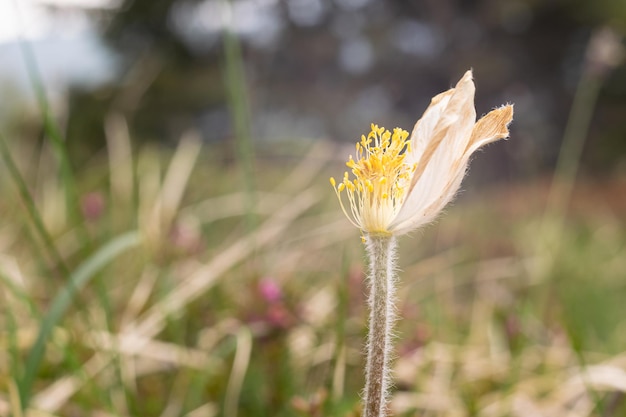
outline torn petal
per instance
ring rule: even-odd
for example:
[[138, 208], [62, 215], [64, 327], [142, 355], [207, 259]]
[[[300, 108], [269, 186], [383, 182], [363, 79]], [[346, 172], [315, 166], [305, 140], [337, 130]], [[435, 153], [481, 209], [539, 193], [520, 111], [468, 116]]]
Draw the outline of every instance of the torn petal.
[[511, 122], [513, 118], [513, 105], [506, 105], [494, 110], [493, 110], [479, 120], [474, 127], [466, 150], [471, 152], [487, 144], [509, 136], [508, 126]]

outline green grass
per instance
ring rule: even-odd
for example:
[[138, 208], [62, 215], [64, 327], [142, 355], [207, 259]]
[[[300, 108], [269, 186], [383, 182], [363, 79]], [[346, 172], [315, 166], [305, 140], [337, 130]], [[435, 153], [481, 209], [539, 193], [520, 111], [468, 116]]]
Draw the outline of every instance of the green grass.
[[[77, 185], [84, 195], [101, 195], [103, 205], [86, 216], [85, 227], [93, 244], [87, 252], [80, 249], [77, 229], [46, 195], [63, 200], [62, 184], [36, 175], [20, 164], [22, 176], [28, 180], [34, 205], [53, 244], [70, 271], [69, 280], [53, 272], [59, 267], [52, 256], [36, 261], [43, 242], [20, 238], [32, 226], [33, 217], [23, 209], [18, 188], [3, 174], [0, 237], [1, 317], [0, 414], [20, 416], [18, 399], [27, 400], [27, 415], [92, 415], [341, 416], [356, 415], [362, 383], [362, 348], [365, 321], [363, 276], [364, 262], [358, 233], [342, 218], [326, 179], [339, 165], [324, 166], [334, 151], [326, 144], [317, 145], [299, 160], [284, 167], [263, 158], [256, 160], [258, 189], [258, 229], [247, 233], [245, 199], [236, 186], [240, 180], [236, 167], [218, 164], [214, 148], [201, 151], [195, 142], [183, 141], [173, 155], [136, 149], [128, 162], [134, 176], [126, 187], [115, 182], [106, 157], [92, 164]], [[585, 184], [574, 190], [572, 208], [566, 213], [557, 257], [539, 245], [546, 194], [540, 186], [520, 186], [512, 190], [491, 189], [456, 202], [440, 221], [402, 242], [395, 394], [392, 403], [397, 415], [461, 416], [510, 416], [536, 409], [550, 415], [619, 416], [626, 412], [621, 396], [626, 373], [623, 303], [626, 238], [622, 208], [610, 201], [615, 189], [624, 186], [617, 180], [609, 184]], [[272, 280], [283, 294], [279, 299], [264, 298], [259, 288]], [[20, 161], [20, 147], [14, 146], [11, 153]], [[39, 159], [54, 158], [43, 149]], [[139, 240], [127, 237], [137, 229]]]
[[[0, 416], [157, 416], [284, 417], [359, 416], [365, 331], [364, 258], [359, 236], [340, 211], [327, 179], [344, 169], [333, 146], [321, 141], [305, 151], [298, 144], [253, 150], [241, 57], [235, 37], [225, 36], [225, 81], [235, 124], [237, 163], [225, 162], [218, 147], [202, 146], [192, 132], [184, 137], [175, 151], [153, 147], [135, 149], [122, 115], [110, 115], [106, 123], [107, 149], [75, 172], [59, 128], [52, 117], [34, 58], [25, 44], [24, 52], [38, 100], [46, 142], [38, 148], [32, 138], [0, 138], [0, 406]], [[624, 179], [573, 182], [599, 83], [583, 76], [552, 188], [540, 181], [466, 194], [437, 222], [401, 243], [395, 373], [392, 408], [396, 416], [578, 416], [626, 416], [626, 318], [623, 301], [626, 291], [626, 208]]]

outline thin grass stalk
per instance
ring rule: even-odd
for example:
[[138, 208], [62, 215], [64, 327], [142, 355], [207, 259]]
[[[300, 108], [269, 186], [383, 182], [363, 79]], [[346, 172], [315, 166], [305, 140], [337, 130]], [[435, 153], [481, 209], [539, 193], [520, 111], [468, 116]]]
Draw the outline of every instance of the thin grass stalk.
[[[7, 299], [9, 297], [5, 297], [2, 301], [5, 307], [0, 311], [5, 319], [7, 343], [6, 352], [9, 359], [9, 375], [19, 375], [22, 370], [21, 358], [18, 338], [19, 324], [14, 314], [11, 309]], [[5, 283], [9, 283], [9, 287], [14, 286], [11, 282], [5, 279]], [[0, 279], [4, 278], [0, 273]]]
[[236, 334], [236, 351], [232, 369], [227, 386], [224, 403], [224, 417], [237, 417], [237, 411], [243, 383], [249, 364], [252, 347], [252, 337], [250, 331], [246, 327], [242, 327]]
[[27, 213], [39, 236], [43, 242], [49, 255], [60, 270], [63, 275], [67, 277], [69, 274], [69, 270], [64, 261], [46, 228], [40, 215], [33, 198], [23, 177], [18, 169], [7, 145], [4, 137], [0, 134], [0, 152], [11, 177], [18, 189], [21, 198], [26, 209]]
[[[56, 122], [52, 116], [49, 103], [37, 60], [31, 45], [26, 40], [21, 39], [19, 43], [21, 53], [26, 67], [30, 83], [33, 88], [38, 106], [42, 117], [44, 130], [51, 141], [54, 153], [61, 168], [61, 175], [65, 187], [66, 201], [72, 217], [77, 223], [79, 235], [86, 250], [91, 243], [80, 208], [76, 183], [68, 152], [65, 141]], [[19, 16], [20, 10], [17, 0], [13, 0], [15, 9]]]
[[[181, 283], [164, 298], [152, 306], [140, 317], [126, 324], [121, 332], [132, 330], [136, 335], [148, 338], [153, 337], [165, 327], [167, 317], [175, 314], [214, 286], [223, 274], [245, 259], [258, 247], [266, 247], [274, 242], [292, 223], [299, 216], [320, 200], [311, 189], [306, 189], [295, 197], [291, 204], [284, 206], [263, 223], [254, 237], [248, 236], [242, 237], [236, 242], [221, 250], [217, 251], [217, 255], [207, 264], [196, 269], [185, 281]], [[111, 361], [111, 356], [98, 353], [83, 365], [83, 376], [71, 375], [56, 381], [37, 394], [33, 401], [35, 408], [49, 412], [55, 412], [59, 409], [84, 385], [86, 380], [84, 376], [93, 377], [104, 369]], [[146, 346], [143, 342], [134, 344], [134, 349], [142, 349]]]
[[[109, 212], [109, 222], [113, 230], [124, 225], [114, 223], [118, 222], [122, 212], [129, 209], [136, 213], [133, 203], [135, 192], [135, 183], [134, 160], [129, 130], [126, 120], [123, 115], [117, 113], [113, 113], [107, 116], [104, 124], [108, 155], [110, 185], [109, 188], [109, 196], [111, 203]], [[135, 216], [130, 216], [130, 220], [134, 223], [130, 227], [137, 227]]]
[[[2, 135], [0, 135], [0, 152], [13, 181], [16, 185], [31, 222], [33, 225], [36, 233], [42, 241], [46, 251], [54, 264], [52, 267], [46, 267], [46, 269], [50, 269], [52, 274], [57, 273], [69, 286], [73, 285], [70, 270], [57, 248], [51, 236], [47, 230], [38, 209], [25, 181], [18, 168]], [[35, 243], [37, 239], [33, 236], [31, 231], [27, 228], [26, 233], [33, 242], [35, 250], [40, 255], [39, 246]], [[82, 305], [82, 301], [78, 301], [78, 304]], [[41, 259], [42, 263], [45, 264], [45, 260]]]
[[[571, 108], [568, 117], [544, 213], [540, 226], [540, 232], [545, 235], [544, 241], [537, 241], [543, 245], [547, 244], [547, 248], [550, 252], [549, 262], [546, 266], [545, 273], [549, 280], [548, 289], [545, 293], [543, 310], [546, 318], [553, 309], [554, 302], [557, 297], [557, 283], [552, 278], [554, 274], [555, 260], [559, 257], [561, 250], [560, 243], [563, 233], [567, 208], [573, 192], [585, 142], [589, 132], [590, 125], [603, 82], [603, 74], [598, 73], [586, 62], [577, 85]], [[589, 41], [588, 50], [592, 47], [593, 37]], [[541, 246], [538, 251], [545, 250]]]
[[7, 387], [9, 400], [11, 411], [13, 417], [24, 417], [22, 406], [21, 406], [19, 393], [17, 385], [14, 380], [10, 379], [7, 383]]
[[598, 75], [588, 71], [584, 71], [578, 84], [568, 118], [554, 174], [549, 197], [546, 216], [556, 215], [560, 216], [564, 212], [573, 190], [584, 145], [603, 81]]
[[246, 222], [248, 233], [256, 227], [257, 222], [255, 213], [256, 197], [255, 192], [256, 188], [254, 178], [254, 151], [251, 138], [249, 102], [246, 91], [246, 81], [240, 44], [237, 37], [233, 32], [234, 19], [232, 15], [232, 7], [229, 0], [223, 0], [223, 21], [224, 25], [223, 38], [223, 45], [225, 56], [225, 72], [229, 103], [234, 125], [236, 145], [236, 156], [243, 173], [244, 187], [246, 191]]
[[338, 315], [338, 319], [336, 322], [337, 343], [335, 347], [334, 362], [334, 368], [332, 382], [332, 398], [335, 405], [339, 404], [344, 395], [344, 391], [346, 368], [346, 327], [345, 323], [348, 321], [349, 311], [348, 313], [349, 303], [349, 266], [348, 257], [343, 256], [342, 269], [342, 275], [344, 279], [340, 283], [337, 290], [339, 304], [337, 309]]
[[561, 249], [560, 244], [564, 230], [566, 209], [571, 197], [574, 187], [582, 153], [603, 80], [599, 74], [591, 70], [590, 65], [585, 65], [577, 86], [563, 136], [544, 214], [540, 224], [540, 232], [544, 239], [537, 242], [548, 247], [538, 247], [538, 253], [546, 249], [550, 251], [550, 255], [544, 274], [548, 279], [547, 288], [543, 301], [543, 315], [548, 318], [554, 307], [557, 296], [557, 283], [554, 277], [555, 260], [560, 256]]
[[53, 330], [72, 303], [77, 292], [91, 280], [100, 270], [106, 266], [116, 257], [140, 243], [139, 235], [135, 232], [129, 232], [115, 238], [103, 246], [74, 270], [65, 286], [57, 293], [44, 319], [41, 324], [37, 338], [26, 359], [24, 373], [19, 382], [20, 399], [22, 410], [26, 410], [29, 404], [33, 385], [45, 352], [46, 344]]
[[[546, 271], [549, 280], [543, 307], [545, 317], [549, 318], [558, 297], [557, 281], [554, 277], [556, 262], [562, 253], [561, 243], [565, 226], [567, 207], [573, 193], [586, 139], [589, 133], [590, 126], [604, 80], [621, 59], [616, 58], [625, 51], [621, 45], [622, 37], [608, 29], [604, 28], [593, 32], [588, 44], [582, 73], [578, 83], [566, 125], [545, 211], [541, 224], [542, 232], [549, 231], [547, 242], [550, 255]], [[581, 341], [577, 341], [570, 330], [567, 334], [581, 369], [586, 369], [587, 365], [582, 349]], [[595, 409], [603, 413], [605, 407], [599, 394], [592, 387], [584, 372], [582, 378], [595, 405]], [[598, 49], [603, 49], [605, 53], [598, 55]], [[606, 53], [606, 48], [613, 51], [609, 54]]]
[[389, 368], [392, 331], [395, 315], [394, 301], [395, 295], [395, 275], [394, 268], [396, 253], [396, 238], [391, 235], [369, 235], [366, 242], [366, 246], [370, 261], [370, 273], [368, 278], [369, 294], [368, 302], [370, 311], [369, 322], [369, 330], [367, 346], [366, 379], [364, 395], [364, 417], [381, 417], [387, 415], [388, 390], [390, 383]]
[[[557, 246], [562, 234], [564, 221], [564, 213], [573, 192], [582, 154], [592, 119], [602, 87], [607, 76], [621, 59], [615, 58], [625, 52], [621, 44], [623, 38], [605, 27], [594, 32], [588, 42], [585, 59], [568, 117], [555, 169], [542, 224], [543, 231], [551, 222], [553, 226], [552, 242], [555, 246], [553, 251], [558, 252]], [[600, 55], [598, 49], [604, 50]]]

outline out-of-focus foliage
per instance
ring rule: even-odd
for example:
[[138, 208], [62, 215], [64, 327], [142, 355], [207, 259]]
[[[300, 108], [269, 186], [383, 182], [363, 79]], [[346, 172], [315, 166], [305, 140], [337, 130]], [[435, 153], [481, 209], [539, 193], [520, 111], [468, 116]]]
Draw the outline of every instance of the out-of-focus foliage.
[[[511, 141], [490, 147], [472, 166], [471, 181], [491, 162], [490, 177], [535, 176], [556, 158], [563, 135], [566, 144], [587, 144], [582, 153], [589, 169], [618, 172], [624, 161], [626, 70], [606, 54], [588, 46], [603, 33], [613, 33], [619, 51], [622, 33], [596, 31], [602, 25], [621, 27], [620, 7], [611, 2], [451, 1], [285, 0], [232, 1], [226, 10], [222, 1], [128, 1], [115, 11], [95, 12], [107, 38], [125, 63], [116, 81], [92, 91], [73, 89], [67, 108], [40, 99], [37, 119], [24, 127], [7, 123], [11, 138], [0, 137], [0, 376], [0, 416], [43, 413], [47, 415], [355, 417], [359, 413], [365, 309], [362, 250], [357, 233], [339, 211], [327, 178], [346, 168], [333, 158], [345, 151], [338, 141], [357, 137], [371, 121], [410, 128], [431, 97], [472, 65], [478, 88], [478, 114], [506, 100], [516, 103]], [[623, 178], [575, 181], [578, 165], [576, 146], [563, 146], [563, 163], [552, 186], [537, 179], [466, 194], [447, 210], [447, 216], [402, 244], [397, 352], [392, 409], [397, 416], [551, 416], [616, 417], [626, 415], [626, 319], [623, 313], [626, 261], [626, 184]], [[247, 71], [241, 90], [250, 101], [256, 152], [235, 154], [222, 40], [224, 12], [230, 10]], [[571, 134], [562, 135], [568, 114], [576, 123], [593, 114], [589, 138], [585, 122], [570, 124]], [[27, 119], [12, 106], [17, 122]], [[178, 142], [174, 152], [162, 143]], [[305, 141], [325, 136], [336, 141]]]
[[[225, 16], [232, 16], [231, 26], [243, 47], [252, 114], [253, 137], [260, 140], [280, 140], [304, 137], [322, 137], [350, 141], [371, 122], [409, 128], [428, 103], [428, 98], [443, 90], [466, 69], [473, 66], [478, 87], [477, 108], [479, 115], [506, 99], [517, 104], [514, 134], [519, 140], [506, 147], [499, 147], [488, 157], [491, 165], [505, 159], [514, 161], [498, 167], [514, 178], [540, 172], [554, 163], [592, 29], [609, 24], [619, 29], [624, 18], [623, 2], [596, 2], [488, 1], [455, 2], [340, 0], [333, 1], [175, 0], [127, 0], [103, 22], [102, 29], [109, 43], [125, 58], [125, 68], [117, 83], [97, 92], [75, 91], [70, 112], [70, 144], [85, 143], [85, 138], [97, 138], [92, 146], [100, 147], [103, 139], [94, 122], [110, 111], [122, 111], [136, 140], [174, 141], [188, 128], [198, 129], [205, 140], [220, 141], [233, 136], [223, 73], [223, 33]], [[590, 169], [608, 171], [622, 162], [621, 138], [625, 133], [620, 117], [626, 107], [626, 72], [622, 66], [604, 80], [584, 161]]]
[[[22, 375], [32, 356], [32, 346], [60, 293], [77, 290], [42, 341], [46, 351], [33, 373], [28, 408], [49, 415], [153, 417], [167, 415], [210, 416], [357, 417], [363, 365], [362, 347], [366, 321], [363, 255], [358, 232], [345, 220], [325, 179], [343, 166], [324, 166], [336, 148], [322, 141], [297, 163], [280, 154], [256, 160], [258, 230], [246, 233], [244, 197], [239, 190], [239, 168], [216, 163], [219, 153], [191, 138], [182, 141], [172, 156], [149, 148], [124, 153], [131, 145], [115, 119], [110, 128], [119, 135], [78, 176], [81, 216], [75, 219], [67, 208], [52, 151], [35, 151], [23, 142], [10, 148], [28, 182], [35, 204], [52, 239], [52, 247], [43, 246], [6, 172], [2, 170], [0, 244], [0, 381], [10, 388], [0, 394], [0, 416], [14, 415], [19, 403], [11, 391], [23, 386]], [[399, 286], [394, 388], [391, 400], [394, 415], [522, 417], [530, 410], [549, 416], [619, 417], [624, 415], [626, 320], [623, 309], [626, 256], [626, 197], [623, 181], [579, 183], [566, 210], [553, 217], [543, 216], [548, 189], [540, 183], [494, 188], [450, 208], [444, 219], [402, 242], [399, 264], [403, 271]], [[64, 272], [85, 276], [85, 264], [101, 264], [85, 286], [73, 289]], [[141, 241], [120, 247], [129, 231]], [[82, 245], [77, 222], [87, 230], [88, 244]], [[59, 260], [47, 257], [49, 248], [58, 252]], [[40, 165], [24, 164], [34, 154]], [[567, 228], [554, 227], [566, 220]]]

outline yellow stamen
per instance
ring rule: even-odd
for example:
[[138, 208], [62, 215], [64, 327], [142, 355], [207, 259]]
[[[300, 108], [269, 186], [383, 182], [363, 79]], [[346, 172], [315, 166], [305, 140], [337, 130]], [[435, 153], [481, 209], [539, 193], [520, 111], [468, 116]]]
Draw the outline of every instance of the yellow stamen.
[[[343, 181], [336, 187], [335, 182], [331, 177], [331, 182], [341, 204], [342, 209], [351, 222], [365, 232], [370, 233], [389, 233], [388, 226], [404, 203], [406, 186], [409, 182], [415, 170], [415, 164], [409, 164], [405, 162], [406, 153], [410, 146], [410, 140], [407, 132], [399, 128], [394, 129], [393, 133], [372, 123], [370, 133], [366, 136], [362, 134], [360, 142], [356, 142], [356, 160], [351, 155], [346, 163], [355, 178], [351, 180], [348, 172], [344, 173]], [[350, 216], [343, 204], [341, 193], [345, 190], [350, 204]]]

